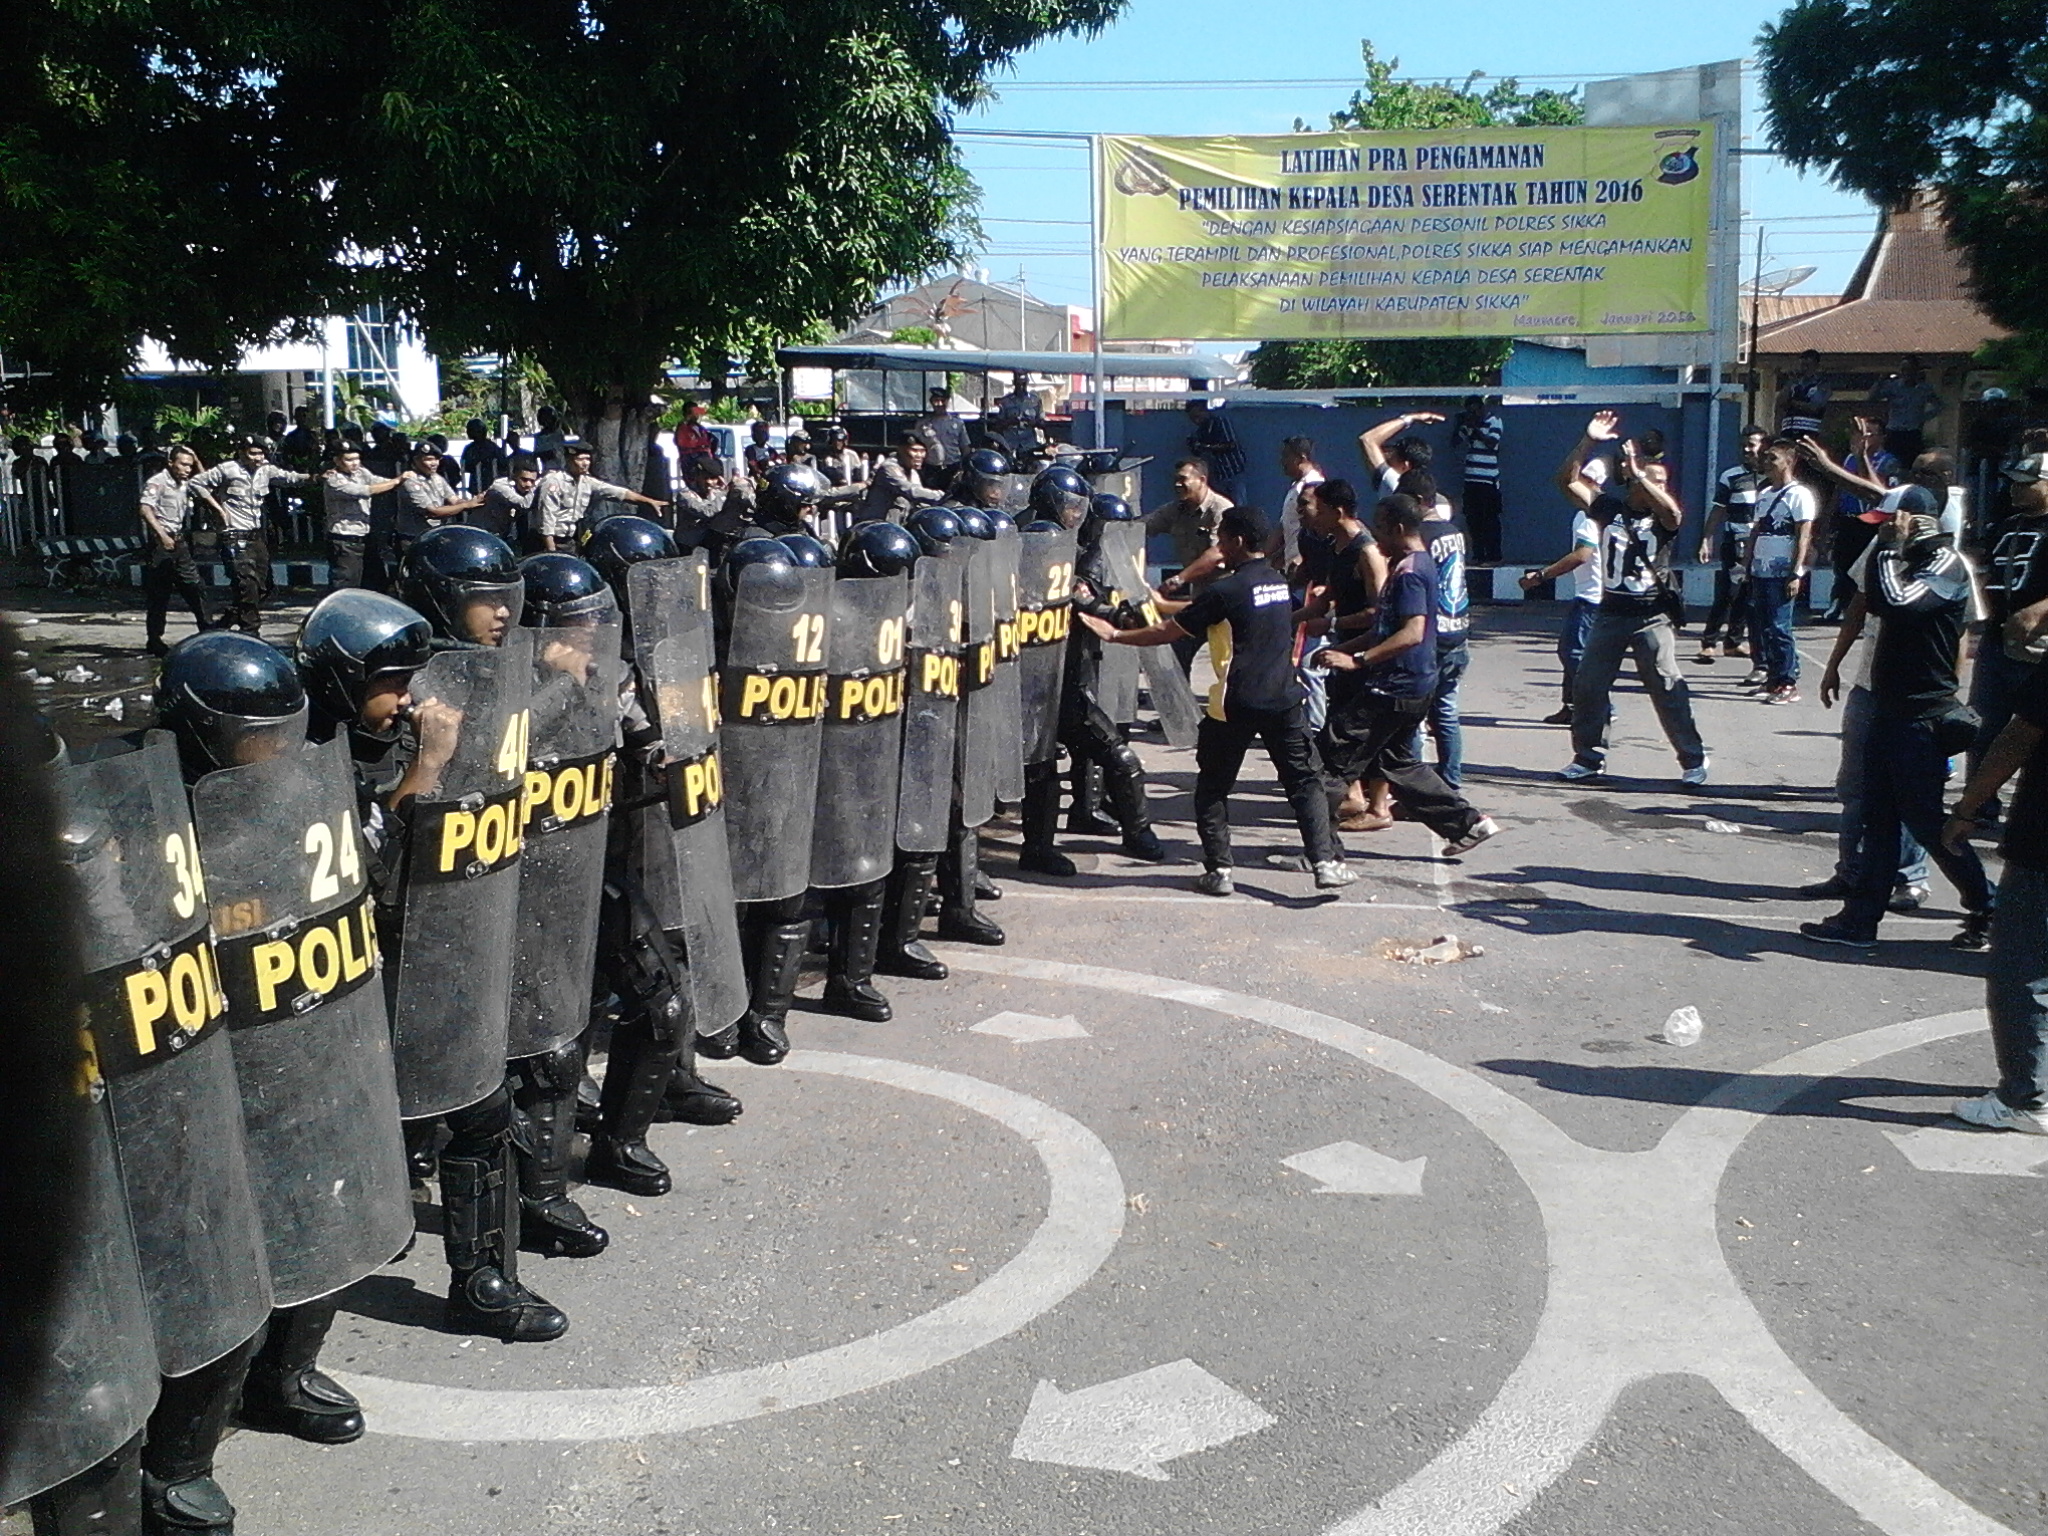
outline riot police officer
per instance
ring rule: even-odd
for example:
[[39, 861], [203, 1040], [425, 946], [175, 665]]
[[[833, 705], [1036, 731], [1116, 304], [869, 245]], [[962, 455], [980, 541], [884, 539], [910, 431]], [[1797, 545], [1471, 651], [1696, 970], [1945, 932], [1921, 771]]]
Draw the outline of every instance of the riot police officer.
[[999, 512], [1002, 506], [1005, 478], [1011, 474], [1010, 460], [1000, 451], [992, 448], [981, 448], [970, 451], [965, 457], [948, 490], [948, 502], [989, 512]]
[[[416, 1172], [438, 1170], [444, 1214], [444, 1248], [451, 1275], [446, 1315], [450, 1327], [518, 1342], [554, 1339], [567, 1330], [568, 1317], [518, 1279], [521, 1209], [512, 1157], [513, 1106], [504, 1071], [504, 1038], [483, 1015], [509, 1013], [509, 990], [457, 1006], [453, 984], [489, 991], [491, 976], [443, 977], [442, 970], [510, 969], [515, 901], [447, 911], [430, 901], [436, 864], [429, 841], [450, 790], [461, 786], [479, 723], [505, 719], [488, 691], [492, 670], [441, 670], [433, 630], [422, 614], [389, 597], [357, 588], [332, 593], [309, 614], [300, 636], [299, 667], [312, 708], [311, 732], [315, 741], [344, 738], [355, 769], [359, 819], [365, 835], [394, 1030], [411, 1051], [398, 1059], [400, 1092]], [[467, 597], [419, 563], [410, 568], [411, 587], [445, 615], [451, 611], [471, 632], [490, 629], [521, 600], [510, 549], [484, 572], [469, 568]], [[423, 1016], [442, 1052], [461, 1058], [462, 1075], [405, 1035], [409, 1009]], [[450, 681], [471, 683], [458, 704], [433, 690]], [[452, 888], [458, 895], [503, 876], [495, 870]], [[450, 1133], [435, 1155], [436, 1122]], [[483, 574], [511, 575], [511, 584], [481, 580]], [[407, 945], [424, 951], [409, 971]], [[466, 967], [463, 953], [489, 956]]]
[[811, 855], [810, 885], [820, 893], [828, 931], [828, 966], [822, 1005], [828, 1010], [873, 1023], [891, 1018], [891, 1004], [872, 983], [882, 936], [886, 884], [894, 863], [905, 693], [907, 573], [921, 552], [917, 538], [894, 522], [870, 521], [855, 526], [846, 536], [832, 590], [828, 677]]
[[988, 694], [996, 663], [995, 600], [987, 549], [998, 536], [988, 511], [964, 506], [952, 510], [964, 536], [971, 541], [967, 572], [961, 676], [962, 693], [955, 765], [955, 791], [947, 844], [938, 866], [940, 909], [937, 932], [942, 939], [994, 947], [1006, 942], [1002, 928], [978, 912], [978, 901], [999, 895], [982, 878], [979, 857], [979, 830], [994, 814], [995, 774], [990, 724], [977, 695]]
[[[308, 715], [304, 685], [292, 662], [273, 647], [241, 635], [217, 632], [181, 644], [167, 660], [157, 687], [158, 718], [177, 738], [193, 806], [201, 866], [216, 917], [216, 947], [241, 1095], [248, 1160], [267, 1245], [276, 1308], [242, 1393], [243, 1422], [329, 1445], [360, 1438], [365, 1425], [356, 1399], [317, 1368], [317, 1356], [336, 1314], [340, 1290], [383, 1266], [411, 1232], [412, 1218], [384, 1001], [374, 981], [376, 942], [355, 817], [354, 779], [344, 751], [306, 746]], [[316, 946], [322, 938], [335, 961], [323, 971]]]
[[[1084, 627], [1077, 627], [1068, 640], [1058, 719], [1058, 742], [1073, 759], [1077, 814], [1086, 801], [1080, 787], [1089, 769], [1101, 774], [1126, 856], [1146, 862], [1161, 862], [1168, 856], [1150, 826], [1142, 765], [1100, 703], [1103, 643]], [[1122, 498], [1108, 493], [1091, 497], [1085, 481], [1071, 469], [1056, 465], [1039, 474], [1032, 490], [1032, 510], [1065, 526], [1080, 525], [1080, 545], [1070, 595], [1073, 607], [1117, 623], [1123, 610], [1101, 546], [1104, 526], [1136, 522], [1135, 514]], [[1053, 848], [1058, 815], [1059, 784], [1053, 764], [1033, 765], [1023, 814], [1025, 839], [1019, 867], [1057, 875], [1073, 873], [1073, 864]]]
[[[690, 937], [689, 871], [669, 813], [674, 765], [665, 749], [656, 698], [666, 680], [652, 673], [661, 660], [646, 642], [669, 615], [635, 612], [641, 605], [628, 574], [638, 565], [678, 563], [676, 544], [661, 527], [641, 518], [611, 518], [594, 531], [583, 551], [595, 573], [608, 583], [636, 634], [627, 646], [632, 662], [617, 702], [622, 727], [621, 780], [606, 848], [604, 898], [599, 919], [598, 972], [613, 1019], [603, 1092], [583, 1117], [592, 1138], [586, 1178], [642, 1196], [659, 1196], [673, 1186], [667, 1167], [645, 1142], [650, 1127], [664, 1113], [697, 1123], [725, 1124], [741, 1113], [738, 1099], [695, 1076], [695, 1010]], [[728, 903], [723, 922], [733, 923]]]

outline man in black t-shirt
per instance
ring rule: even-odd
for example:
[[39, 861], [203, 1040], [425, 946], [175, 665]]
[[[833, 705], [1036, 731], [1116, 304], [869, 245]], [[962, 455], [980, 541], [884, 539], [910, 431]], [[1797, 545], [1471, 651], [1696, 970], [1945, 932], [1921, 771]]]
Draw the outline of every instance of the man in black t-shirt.
[[1232, 507], [1221, 513], [1216, 542], [1225, 573], [1159, 624], [1121, 632], [1093, 614], [1076, 615], [1104, 643], [1152, 646], [1206, 635], [1218, 677], [1197, 739], [1194, 811], [1206, 868], [1194, 887], [1205, 894], [1224, 896], [1233, 890], [1228, 804], [1247, 750], [1255, 738], [1263, 744], [1292, 809], [1318, 889], [1337, 889], [1355, 880], [1336, 842], [1304, 715], [1302, 689], [1293, 667], [1293, 604], [1285, 578], [1263, 558], [1269, 531], [1258, 509]]
[[2048, 668], [2038, 667], [2022, 682], [2013, 701], [2013, 715], [1971, 775], [1940, 838], [1950, 848], [1963, 846], [1985, 807], [2016, 772], [2019, 777], [2001, 850], [2005, 863], [1991, 929], [1986, 995], [1999, 1081], [1991, 1093], [1955, 1104], [1952, 1114], [1985, 1129], [2048, 1135]]
[[1604, 774], [1612, 707], [1611, 694], [1623, 657], [1633, 651], [1637, 672], [1681, 765], [1683, 785], [1694, 788], [1708, 782], [1709, 757], [1692, 716], [1687, 685], [1676, 663], [1676, 637], [1658, 567], [1660, 552], [1682, 525], [1682, 509], [1666, 488], [1668, 469], [1660, 460], [1640, 461], [1633, 441], [1622, 444], [1627, 486], [1620, 494], [1602, 487], [1584, 473], [1585, 460], [1597, 445], [1619, 439], [1619, 416], [1613, 411], [1597, 412], [1557, 473], [1558, 488], [1586, 512], [1597, 527], [1602, 596], [1574, 682], [1571, 729], [1575, 757], [1558, 776], [1567, 781], [1586, 781]]
[[1942, 801], [1953, 743], [1948, 734], [1959, 717], [1958, 662], [1965, 626], [1977, 617], [1975, 585], [1969, 564], [1942, 530], [1930, 495], [1916, 486], [1917, 499], [1898, 513], [1858, 566], [1859, 579], [1822, 683], [1822, 701], [1831, 707], [1840, 693], [1840, 664], [1869, 617], [1879, 622], [1869, 684], [1873, 711], [1862, 746], [1863, 838], [1857, 881], [1840, 912], [1822, 922], [1801, 924], [1801, 934], [1820, 942], [1871, 949], [1893, 892], [1902, 830], [1924, 845], [1959, 892], [1967, 915], [1954, 947], [1978, 952], [1988, 947], [1992, 897], [1980, 859], [1967, 843], [1955, 849], [1941, 847]]
[[1329, 714], [1320, 743], [1333, 801], [1354, 781], [1383, 779], [1392, 786], [1402, 805], [1448, 844], [1446, 852], [1456, 857], [1496, 834], [1499, 829], [1416, 755], [1417, 734], [1437, 694], [1439, 577], [1425, 540], [1424, 510], [1409, 496], [1397, 495], [1382, 500], [1375, 514], [1375, 534], [1389, 571], [1378, 597], [1372, 630], [1319, 654], [1318, 664], [1340, 674], [1331, 682]]

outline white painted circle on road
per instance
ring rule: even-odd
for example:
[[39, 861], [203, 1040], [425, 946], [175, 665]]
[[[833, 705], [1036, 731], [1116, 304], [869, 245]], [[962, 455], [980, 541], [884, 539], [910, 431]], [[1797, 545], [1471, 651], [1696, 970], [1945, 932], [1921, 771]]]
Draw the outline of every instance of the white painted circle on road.
[[975, 1078], [895, 1060], [799, 1049], [788, 1057], [782, 1069], [852, 1078], [938, 1098], [989, 1117], [1026, 1140], [1037, 1154], [1049, 1179], [1048, 1214], [1021, 1251], [971, 1291], [930, 1312], [864, 1338], [788, 1360], [664, 1386], [533, 1390], [479, 1390], [333, 1372], [361, 1401], [375, 1433], [441, 1441], [584, 1441], [679, 1433], [810, 1406], [915, 1376], [999, 1340], [1061, 1303], [1089, 1280], [1114, 1250], [1123, 1232], [1126, 1193], [1115, 1161], [1102, 1141], [1079, 1122], [1038, 1100]]

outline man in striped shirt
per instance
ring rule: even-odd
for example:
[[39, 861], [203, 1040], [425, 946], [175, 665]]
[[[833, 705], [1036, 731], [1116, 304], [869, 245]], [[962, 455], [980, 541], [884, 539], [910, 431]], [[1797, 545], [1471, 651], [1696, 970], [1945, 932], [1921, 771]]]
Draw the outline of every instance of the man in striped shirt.
[[1499, 482], [1499, 457], [1505, 424], [1492, 399], [1476, 395], [1467, 397], [1454, 430], [1454, 442], [1463, 453], [1463, 512], [1473, 545], [1471, 557], [1478, 564], [1496, 564], [1501, 560], [1502, 506]]

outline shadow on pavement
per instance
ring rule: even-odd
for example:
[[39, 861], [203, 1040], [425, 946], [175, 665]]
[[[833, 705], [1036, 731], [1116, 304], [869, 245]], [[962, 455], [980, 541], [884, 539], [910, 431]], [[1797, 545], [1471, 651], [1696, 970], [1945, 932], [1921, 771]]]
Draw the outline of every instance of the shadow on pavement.
[[1830, 1077], [1826, 1079], [1738, 1073], [1670, 1066], [1616, 1066], [1548, 1060], [1500, 1059], [1477, 1062], [1480, 1069], [1527, 1079], [1548, 1090], [1572, 1095], [1689, 1107], [1698, 1106], [1721, 1089], [1740, 1084], [1743, 1099], [1775, 1098], [1792, 1088], [1794, 1096], [1767, 1112], [1773, 1116], [1860, 1120], [1905, 1127], [1946, 1124], [1950, 1117], [1943, 1110], [1894, 1110], [1849, 1101], [1878, 1098], [1957, 1098], [1981, 1093], [1981, 1085], [1955, 1085], [1877, 1077]]

